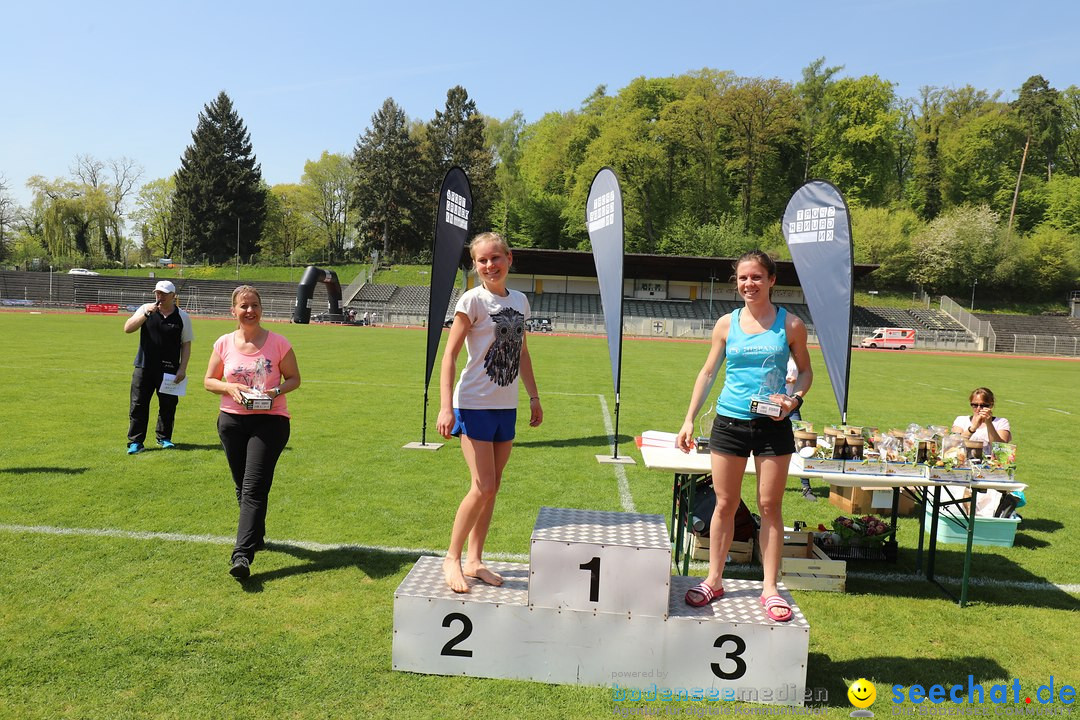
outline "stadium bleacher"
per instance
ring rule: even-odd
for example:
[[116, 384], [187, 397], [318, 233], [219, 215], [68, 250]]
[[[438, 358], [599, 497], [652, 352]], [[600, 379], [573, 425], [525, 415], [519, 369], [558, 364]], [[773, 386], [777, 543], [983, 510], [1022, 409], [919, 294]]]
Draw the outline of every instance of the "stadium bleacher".
[[[1039, 347], [1034, 344], [1032, 339], [1036, 336], [1048, 338], [1060, 338], [1067, 341], [1080, 338], [1080, 319], [1066, 316], [1041, 316], [1009, 315], [989, 313], [974, 313], [976, 318], [989, 322], [997, 337], [996, 352], [1015, 352], [1022, 349], [1030, 352], [1039, 351]], [[1053, 352], [1052, 348], [1047, 347], [1042, 352]]]

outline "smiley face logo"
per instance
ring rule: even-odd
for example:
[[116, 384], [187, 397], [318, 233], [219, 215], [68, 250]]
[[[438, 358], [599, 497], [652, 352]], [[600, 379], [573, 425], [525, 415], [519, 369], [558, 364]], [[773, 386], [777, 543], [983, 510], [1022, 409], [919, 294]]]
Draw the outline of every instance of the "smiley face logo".
[[859, 678], [849, 687], [848, 694], [848, 699], [855, 708], [866, 709], [876, 701], [876, 689], [874, 685], [864, 678]]

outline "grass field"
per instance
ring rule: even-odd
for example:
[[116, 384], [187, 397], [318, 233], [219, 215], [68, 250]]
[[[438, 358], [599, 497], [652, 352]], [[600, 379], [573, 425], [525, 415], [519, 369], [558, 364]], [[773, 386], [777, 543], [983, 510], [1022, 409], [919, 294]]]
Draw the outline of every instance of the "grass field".
[[[217, 398], [200, 389], [212, 341], [233, 327], [226, 320], [196, 319], [190, 395], [180, 401], [175, 438], [181, 449], [125, 456], [128, 387], [137, 338], [122, 332], [123, 317], [0, 313], [3, 436], [0, 454], [0, 718], [190, 718], [607, 717], [621, 706], [606, 689], [397, 673], [390, 670], [393, 592], [420, 554], [443, 549], [468, 477], [456, 440], [438, 452], [402, 452], [400, 446], [421, 436], [425, 332], [377, 328], [276, 325], [295, 345], [304, 385], [289, 397], [293, 435], [278, 468], [267, 521], [270, 547], [256, 558], [252, 581], [241, 586], [226, 574], [237, 514], [231, 483], [215, 431]], [[952, 422], [976, 384], [992, 387], [1019, 443], [1019, 478], [1031, 486], [1015, 548], [975, 548], [971, 605], [963, 609], [913, 573], [917, 520], [901, 520], [898, 564], [850, 563], [846, 594], [792, 591], [811, 624], [807, 686], [828, 689], [823, 715], [839, 719], [851, 712], [845, 689], [855, 678], [868, 677], [879, 689], [875, 711], [889, 713], [888, 686], [916, 684], [1019, 681], [1028, 696], [1054, 675], [1056, 686], [1080, 682], [1075, 646], [1080, 590], [1076, 448], [1080, 447], [1079, 364], [1074, 361], [871, 351], [853, 352], [849, 421], [882, 427]], [[602, 403], [614, 408], [605, 341], [591, 337], [529, 337], [546, 414], [542, 427], [520, 427], [487, 545], [493, 557], [522, 561], [540, 506], [624, 510], [617, 471], [592, 457], [611, 448]], [[619, 447], [638, 458], [630, 438], [646, 429], [676, 430], [707, 347], [701, 343], [625, 341]], [[637, 512], [668, 514], [671, 478], [637, 464], [624, 470], [630, 500]], [[816, 381], [803, 412], [806, 420], [837, 421], [838, 416], [820, 353], [813, 352]], [[806, 503], [790, 481], [784, 520], [827, 523], [839, 513], [826, 502]], [[961, 574], [962, 546], [941, 546], [937, 574], [955, 580]], [[430, 403], [429, 440], [438, 406], [436, 381]], [[744, 568], [734, 573], [758, 579], [761, 569]]]

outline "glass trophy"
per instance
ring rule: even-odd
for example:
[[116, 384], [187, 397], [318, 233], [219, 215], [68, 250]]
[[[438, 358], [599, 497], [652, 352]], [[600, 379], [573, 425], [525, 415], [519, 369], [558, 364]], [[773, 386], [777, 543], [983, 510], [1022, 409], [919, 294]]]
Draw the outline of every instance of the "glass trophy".
[[[774, 367], [765, 374], [757, 393], [751, 396], [750, 411], [755, 414], [779, 419], [783, 413], [783, 407], [777, 402], [772, 400], [770, 396], [778, 394], [783, 395], [785, 391], [785, 384], [786, 378], [785, 369]], [[763, 367], [769, 362], [771, 358], [766, 358], [763, 362]]]
[[709, 446], [710, 434], [706, 421], [713, 409], [710, 405], [699, 417], [699, 434], [695, 439], [695, 450], [699, 453], [705, 454], [710, 452]]

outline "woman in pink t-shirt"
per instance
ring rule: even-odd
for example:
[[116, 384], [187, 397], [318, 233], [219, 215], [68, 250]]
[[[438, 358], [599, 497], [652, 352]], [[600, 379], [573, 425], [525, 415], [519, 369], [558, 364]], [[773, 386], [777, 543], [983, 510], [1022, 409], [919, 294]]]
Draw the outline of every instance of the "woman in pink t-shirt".
[[301, 380], [295, 355], [287, 338], [261, 327], [262, 309], [260, 295], [254, 287], [243, 285], [232, 292], [232, 313], [239, 323], [236, 330], [220, 337], [214, 345], [204, 380], [204, 388], [222, 396], [217, 424], [218, 432], [231, 472], [240, 509], [236, 543], [232, 552], [230, 574], [241, 580], [248, 578], [255, 552], [263, 548], [268, 497], [277, 461], [290, 436], [290, 417], [284, 395], [300, 386]]

